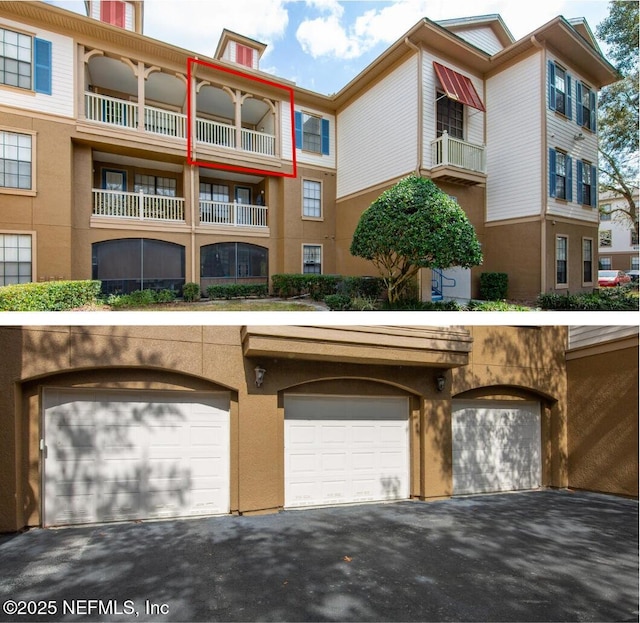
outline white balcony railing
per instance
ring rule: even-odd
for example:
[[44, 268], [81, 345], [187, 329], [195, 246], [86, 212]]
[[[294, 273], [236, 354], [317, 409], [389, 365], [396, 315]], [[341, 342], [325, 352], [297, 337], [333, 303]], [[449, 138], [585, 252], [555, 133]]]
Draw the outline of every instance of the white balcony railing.
[[[241, 128], [240, 146], [237, 145], [235, 126], [204, 119], [196, 118], [195, 136], [197, 142], [207, 145], [230, 148], [261, 155], [275, 156], [276, 137], [270, 134]], [[138, 130], [138, 105], [133, 102], [87, 92], [85, 96], [85, 115], [87, 120], [134, 130]], [[186, 115], [149, 106], [144, 106], [144, 130], [153, 134], [186, 140], [187, 136], [187, 119]]]
[[456, 138], [450, 137], [446, 131], [439, 138], [431, 142], [432, 152], [432, 166], [455, 166], [466, 170], [475, 172], [486, 173], [485, 156], [485, 150], [483, 146], [472, 144]]
[[200, 201], [200, 224], [209, 225], [233, 226], [242, 227], [267, 227], [267, 207], [254, 205], [211, 201]]
[[103, 217], [124, 218], [142, 220], [184, 222], [184, 198], [173, 197], [109, 190], [93, 189], [93, 215]]

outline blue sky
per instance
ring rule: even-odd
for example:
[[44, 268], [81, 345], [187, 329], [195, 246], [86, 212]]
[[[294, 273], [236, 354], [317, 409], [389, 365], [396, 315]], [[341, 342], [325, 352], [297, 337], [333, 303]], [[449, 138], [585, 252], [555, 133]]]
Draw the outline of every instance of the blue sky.
[[[390, 45], [404, 34], [423, 16], [435, 20], [499, 13], [516, 39], [522, 38], [560, 13], [568, 18], [585, 16], [594, 32], [598, 23], [608, 15], [608, 0], [534, 0], [526, 3], [521, 0], [397, 0], [393, 1], [349, 0], [203, 0], [145, 0], [145, 34], [205, 56], [211, 56], [215, 50], [221, 31], [224, 27], [268, 44], [267, 50], [261, 61], [261, 68], [279, 77], [292, 80], [302, 87], [326, 94], [338, 91]], [[80, 0], [48, 0], [53, 4], [84, 14], [84, 2]]]

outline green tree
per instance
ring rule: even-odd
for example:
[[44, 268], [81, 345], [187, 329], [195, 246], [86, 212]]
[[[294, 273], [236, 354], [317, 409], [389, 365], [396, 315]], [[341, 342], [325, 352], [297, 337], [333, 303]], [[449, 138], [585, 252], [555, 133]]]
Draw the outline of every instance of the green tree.
[[482, 253], [473, 227], [459, 205], [435, 185], [431, 180], [413, 175], [402, 180], [379, 196], [362, 215], [354, 233], [350, 250], [352, 255], [369, 260], [374, 264], [385, 282], [389, 303], [400, 299], [420, 268], [436, 268], [443, 269], [454, 266], [469, 267], [482, 264]]
[[613, 210], [627, 217], [638, 235], [638, 213], [636, 199], [638, 191], [639, 153], [638, 127], [639, 123], [639, 6], [636, 1], [614, 0], [609, 3], [609, 15], [596, 27], [596, 34], [607, 44], [609, 56], [621, 75], [621, 80], [602, 89], [599, 99], [598, 122], [599, 126], [600, 176], [600, 192], [609, 192], [622, 197], [626, 200], [626, 206]]

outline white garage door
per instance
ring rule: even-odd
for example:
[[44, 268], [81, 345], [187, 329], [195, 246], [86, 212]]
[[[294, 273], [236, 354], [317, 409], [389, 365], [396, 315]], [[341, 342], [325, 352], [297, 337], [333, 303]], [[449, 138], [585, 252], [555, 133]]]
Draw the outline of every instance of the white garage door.
[[227, 513], [230, 507], [229, 458], [229, 398], [227, 394], [187, 394], [183, 392], [158, 392], [46, 390], [44, 397], [44, 525], [52, 525]]
[[338, 397], [290, 395], [285, 398], [285, 506], [292, 507], [405, 499], [409, 497], [409, 436], [408, 421], [409, 407], [407, 398], [385, 397]]
[[532, 489], [539, 487], [541, 482], [541, 449], [540, 404], [531, 402], [453, 401], [452, 425], [453, 443], [453, 493], [459, 494]]

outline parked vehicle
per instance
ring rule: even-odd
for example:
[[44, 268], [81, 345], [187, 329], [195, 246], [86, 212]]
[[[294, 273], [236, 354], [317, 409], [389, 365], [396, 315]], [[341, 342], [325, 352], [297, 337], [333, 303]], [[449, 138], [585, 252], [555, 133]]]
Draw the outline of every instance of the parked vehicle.
[[640, 271], [638, 270], [630, 270], [625, 273], [630, 277], [631, 281], [632, 282], [637, 284], [639, 281]]
[[599, 287], [610, 287], [622, 285], [630, 282], [631, 278], [624, 271], [616, 270], [598, 270], [598, 283]]

